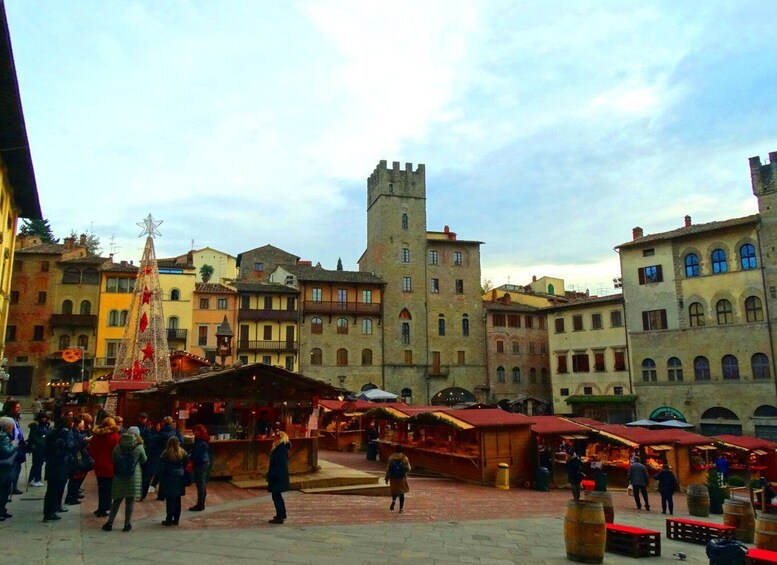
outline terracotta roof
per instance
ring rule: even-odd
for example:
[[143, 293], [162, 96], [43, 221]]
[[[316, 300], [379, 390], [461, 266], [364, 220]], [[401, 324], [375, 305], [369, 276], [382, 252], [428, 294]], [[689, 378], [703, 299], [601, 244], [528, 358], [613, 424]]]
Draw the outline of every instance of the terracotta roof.
[[168, 258], [164, 259], [158, 259], [157, 264], [159, 268], [167, 268], [190, 269], [195, 269], [195, 265], [193, 263], [189, 263], [177, 262], [175, 258]]
[[133, 273], [137, 273], [138, 269], [138, 266], [129, 264], [123, 265], [120, 263], [113, 263], [103, 267], [103, 271], [108, 272], [116, 272]]
[[585, 433], [590, 432], [590, 428], [563, 418], [556, 416], [532, 416], [531, 419], [535, 422], [532, 426], [532, 432], [543, 435], [546, 434], [560, 434], [564, 433], [569, 434]]
[[513, 302], [509, 304], [504, 304], [499, 302], [483, 301], [483, 305], [486, 310], [493, 311], [516, 312], [534, 313], [540, 310], [540, 308], [528, 305]]
[[272, 293], [299, 294], [299, 289], [276, 283], [248, 282], [236, 281], [232, 284], [238, 292]]
[[101, 265], [106, 262], [111, 260], [109, 258], [93, 256], [86, 256], [82, 257], [79, 257], [67, 259], [62, 259], [56, 262], [62, 264], [68, 264]]
[[623, 295], [620, 293], [610, 295], [591, 297], [590, 298], [573, 301], [563, 304], [559, 304], [542, 308], [542, 312], [554, 312], [564, 310], [572, 310], [578, 308], [585, 308], [591, 306], [606, 304], [624, 304]]
[[323, 282], [338, 282], [361, 283], [385, 284], [382, 279], [368, 272], [354, 271], [327, 270], [322, 268], [303, 265], [297, 265], [283, 264], [279, 266], [297, 277], [300, 281]]
[[195, 285], [195, 293], [210, 293], [215, 294], [219, 293], [228, 294], [232, 294], [236, 292], [234, 289], [222, 284], [218, 283], [208, 283], [196, 282]]
[[705, 223], [686, 226], [670, 231], [647, 235], [619, 245], [615, 249], [638, 246], [649, 242], [687, 237], [706, 232], [750, 224], [756, 224], [761, 220], [757, 213], [749, 216]]
[[17, 249], [15, 252], [16, 255], [25, 254], [51, 254], [60, 255], [64, 250], [64, 244], [55, 244], [43, 243], [41, 244], [21, 249]]
[[437, 410], [437, 412], [443, 412], [456, 419], [464, 422], [476, 427], [493, 427], [516, 426], [529, 426], [534, 423], [534, 419], [525, 415], [506, 411], [498, 408], [487, 408], [483, 409]]
[[777, 449], [777, 443], [767, 440], [750, 436], [719, 435], [712, 438], [714, 440], [729, 444], [749, 450], [760, 449]]

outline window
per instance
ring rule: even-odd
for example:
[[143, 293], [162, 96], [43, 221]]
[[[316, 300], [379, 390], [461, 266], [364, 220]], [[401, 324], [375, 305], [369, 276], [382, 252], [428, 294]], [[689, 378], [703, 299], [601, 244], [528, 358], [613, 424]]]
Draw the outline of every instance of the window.
[[295, 311], [296, 309], [296, 297], [292, 296], [290, 296], [286, 298], [286, 311]]
[[263, 334], [262, 339], [265, 341], [271, 341], [273, 336], [273, 329], [272, 325], [263, 325]]
[[537, 380], [536, 368], [531, 368], [529, 372], [529, 379], [531, 384], [536, 384]]
[[642, 367], [642, 378], [644, 382], [657, 382], [657, 373], [656, 364], [654, 360], [648, 358], [643, 360], [641, 367]]
[[654, 248], [650, 248], [646, 249], [643, 249], [642, 252], [643, 257], [653, 256], [655, 255], [655, 251]]
[[318, 303], [322, 302], [322, 289], [320, 288], [313, 288], [312, 291], [312, 301]]
[[348, 366], [348, 353], [347, 349], [341, 348], [337, 350], [336, 357], [338, 366]]
[[615, 350], [614, 353], [614, 371], [626, 371], [625, 353], [623, 350]]
[[208, 326], [198, 326], [198, 346], [206, 346], [208, 342]]
[[469, 325], [469, 319], [467, 314], [463, 314], [462, 319], [462, 336], [464, 337], [468, 337], [470, 332]]
[[285, 360], [284, 367], [287, 371], [293, 371], [294, 369], [294, 356], [285, 356]]
[[69, 315], [73, 313], [73, 302], [70, 300], [67, 300], [63, 301], [62, 306], [61, 313], [64, 314]]
[[705, 318], [704, 311], [703, 307], [701, 303], [696, 302], [689, 305], [689, 321], [691, 327], [701, 327], [705, 326]]
[[[128, 310], [123, 310], [119, 312], [119, 325], [123, 327], [127, 325], [128, 318], [129, 312]], [[177, 324], [177, 318], [175, 318], [176, 322], [176, 328], [178, 327]]]
[[322, 334], [323, 330], [323, 323], [322, 318], [318, 317], [312, 317], [311, 320], [311, 334]]
[[38, 293], [37, 304], [42, 305], [40, 304], [45, 304], [47, 299], [47, 292], [45, 291], [39, 291]]
[[546, 368], [541, 368], [540, 373], [541, 378], [541, 382], [544, 384], [548, 384], [549, 380], [548, 377], [548, 373]]
[[404, 276], [403, 279], [402, 288], [403, 292], [411, 292], [412, 290], [412, 278], [409, 276]]
[[348, 289], [337, 289], [337, 302], [341, 309], [345, 310], [347, 308], [348, 296]]
[[438, 317], [438, 335], [441, 336], [445, 336], [445, 319], [444, 315], [440, 314]]
[[[248, 363], [248, 356], [246, 355], [240, 355], [239, 358], [240, 363], [243, 365], [247, 365]], [[271, 363], [267, 363], [265, 364], [269, 364]]]
[[754, 296], [750, 296], [745, 301], [746, 318], [748, 322], [754, 322], [763, 321], [763, 310], [760, 298]]
[[16, 341], [16, 326], [14, 325], [9, 325], [7, 326], [6, 327], [6, 332], [5, 339], [7, 342], [11, 342]]
[[726, 253], [721, 249], [717, 249], [712, 252], [712, 259], [713, 273], [723, 273], [727, 272], [727, 264]]
[[650, 266], [638, 269], [639, 284], [642, 285], [651, 283], [655, 283], [662, 282], [663, 279], [662, 274], [662, 269], [661, 265], [657, 265], [653, 266]]
[[363, 290], [362, 293], [362, 303], [367, 304], [371, 304], [372, 302], [372, 291], [370, 290]]
[[168, 318], [168, 322], [167, 327], [169, 329], [178, 329], [179, 327], [179, 318], [176, 316], [172, 316]]
[[574, 353], [572, 356], [572, 369], [574, 373], [589, 372], [589, 358], [587, 353]]
[[35, 325], [33, 331], [33, 341], [43, 341], [44, 337], [44, 326]]
[[668, 380], [671, 382], [683, 382], [683, 375], [682, 364], [679, 358], [673, 357], [668, 360], [667, 364]]
[[685, 258], [685, 273], [687, 278], [697, 277], [700, 275], [700, 271], [699, 262], [698, 256], [694, 253], [689, 253]]
[[83, 270], [82, 279], [82, 284], [89, 285], [98, 285], [100, 276], [98, 271], [94, 268], [87, 268]]
[[592, 329], [602, 329], [603, 325], [602, 324], [602, 318], [601, 314], [597, 313], [596, 314], [592, 314], [591, 321], [592, 325]]
[[597, 372], [603, 372], [606, 370], [605, 365], [605, 356], [604, 351], [594, 351], [594, 370]]
[[457, 251], [455, 252], [454, 253], [454, 264], [458, 266], [464, 265], [463, 264], [462, 253]]
[[248, 295], [244, 295], [242, 296], [241, 297], [241, 306], [239, 306], [243, 309], [250, 309], [250, 298], [252, 298]]
[[431, 287], [430, 289], [431, 293], [439, 293], [440, 291], [439, 283], [439, 279], [435, 278], [431, 278]]
[[545, 323], [546, 318], [544, 316], [540, 316], [537, 318], [538, 322], [538, 328], [544, 330], [546, 322]]
[[512, 341], [512, 353], [515, 354], [520, 354], [520, 344], [518, 341], [514, 341], [513, 343]]
[[226, 298], [218, 298], [217, 301], [217, 308], [220, 310], [226, 310], [228, 307], [228, 299]]
[[200, 298], [199, 303], [199, 308], [202, 309], [209, 309], [209, 298]]
[[[78, 268], [74, 267], [68, 267], [64, 269], [63, 273], [62, 284], [81, 284], [81, 272]], [[108, 279], [108, 281], [114, 281], [114, 284], [117, 279]], [[109, 293], [111, 291], [109, 287], [108, 289]]]
[[264, 270], [264, 266], [263, 262], [254, 262], [254, 271], [261, 272], [265, 271]]
[[622, 316], [622, 312], [619, 310], [614, 310], [610, 312], [610, 317], [611, 327], [622, 327], [623, 325]]
[[751, 244], [745, 244], [740, 248], [740, 252], [741, 266], [742, 270], [749, 270], [757, 268], [757, 263], [754, 246]]
[[492, 316], [493, 326], [496, 327], [505, 327], [506, 322], [506, 318], [504, 314], [493, 314]]
[[561, 388], [560, 391], [560, 396], [569, 396], [569, 389], [567, 388]]
[[318, 366], [322, 365], [322, 350], [319, 348], [313, 348], [310, 353], [310, 361], [311, 365]]
[[694, 376], [695, 380], [700, 381], [706, 381], [710, 380], [710, 369], [709, 362], [707, 358], [703, 356], [699, 356], [694, 359]]
[[461, 350], [457, 351], [457, 361], [458, 365], [462, 366], [466, 364], [466, 360], [465, 351]]
[[667, 320], [665, 308], [660, 310], [644, 311], [642, 312], [643, 324], [643, 330], [645, 331], [667, 329]]
[[574, 315], [572, 319], [573, 323], [573, 331], [582, 331], [583, 329], [583, 319], [582, 315]]
[[507, 321], [508, 327], [519, 328], [521, 327], [520, 320], [521, 319], [519, 315], [509, 314], [511, 315], [507, 315]]
[[456, 279], [455, 282], [455, 290], [456, 294], [463, 294], [464, 292], [464, 283], [463, 279]]
[[401, 223], [403, 231], [404, 230], [408, 230], [409, 228], [408, 214], [407, 213], [403, 213], [401, 219]]
[[41, 261], [40, 265], [41, 269], [41, 272], [49, 272], [49, 261]]
[[83, 300], [80, 304], [80, 310], [79, 310], [81, 315], [90, 315], [91, 313], [91, 305], [90, 301], [86, 300]]
[[614, 386], [613, 389], [613, 395], [618, 396], [623, 396], [624, 394], [624, 390], [622, 386]]
[[348, 334], [348, 320], [345, 318], [338, 318], [336, 324], [337, 330], [337, 334]]
[[564, 322], [564, 318], [556, 318], [554, 321], [555, 329], [555, 333], [564, 333], [565, 331]]
[[10, 304], [18, 304], [19, 302], [19, 298], [20, 296], [19, 291], [11, 291], [10, 300]]
[[373, 324], [371, 319], [366, 318], [362, 320], [362, 334], [365, 335], [371, 335], [373, 330]]
[[110, 312], [109, 310], [108, 321], [108, 326], [114, 327], [119, 325], [119, 314], [118, 310], [111, 310]]
[[525, 328], [529, 329], [533, 328], [533, 316], [527, 315], [524, 318], [525, 324]]
[[410, 343], [410, 324], [407, 322], [403, 322], [401, 326], [402, 343], [406, 345]]
[[439, 261], [439, 258], [438, 251], [432, 250], [433, 251], [429, 251], [428, 260], [430, 265], [437, 265]]
[[362, 366], [371, 366], [373, 363], [373, 357], [371, 349], [363, 349], [361, 356], [361, 362]]
[[78, 336], [77, 345], [85, 350], [88, 349], [88, 336], [83, 334], [82, 334]]
[[723, 357], [721, 362], [722, 366], [723, 378], [726, 380], [739, 380], [740, 376], [739, 371], [738, 362], [737, 358], [733, 355], [728, 354]]
[[516, 367], [513, 367], [512, 372], [512, 382], [515, 383], [520, 383], [521, 377], [521, 372], [520, 368]]
[[504, 367], [501, 366], [496, 368], [496, 381], [500, 383], [504, 383], [505, 381], [505, 371]]
[[170, 300], [173, 301], [179, 301], [180, 299], [180, 290], [178, 289], [172, 289], [170, 293]]
[[401, 262], [404, 263], [410, 263], [410, 250], [407, 248], [402, 248], [401, 253]]
[[770, 379], [770, 371], [768, 357], [762, 353], [755, 353], [751, 359], [751, 364], [753, 379]]
[[557, 373], [564, 374], [568, 372], [567, 365], [567, 361], [566, 354], [559, 354], [557, 358]]
[[545, 342], [543, 341], [544, 342], [540, 342], [540, 353], [542, 354], [546, 354], [547, 352], [547, 346]]
[[405, 350], [404, 353], [404, 361], [405, 365], [412, 365], [413, 363], [413, 359], [412, 350]]
[[262, 307], [263, 310], [272, 310], [273, 308], [273, 298], [269, 296], [264, 296], [262, 302], [263, 306]]
[[62, 335], [59, 339], [59, 350], [63, 350], [69, 348], [70, 344], [70, 336], [68, 335]]
[[501, 340], [497, 340], [496, 343], [496, 352], [499, 353], [503, 353], [504, 351], [504, 342]]
[[724, 299], [719, 300], [716, 306], [717, 316], [717, 322], [719, 325], [732, 324], [733, 322], [733, 312], [731, 304], [728, 300]]
[[533, 342], [529, 342], [528, 345], [528, 353], [530, 354], [534, 354], [535, 352], [535, 343]]

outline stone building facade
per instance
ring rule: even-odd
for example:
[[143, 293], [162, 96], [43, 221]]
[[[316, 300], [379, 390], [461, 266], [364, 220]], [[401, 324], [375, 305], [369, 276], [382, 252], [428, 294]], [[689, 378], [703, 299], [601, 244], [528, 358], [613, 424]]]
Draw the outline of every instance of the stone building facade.
[[246, 282], [257, 282], [266, 281], [280, 264], [296, 264], [301, 258], [269, 244], [237, 254], [236, 266], [238, 273], [238, 280]]

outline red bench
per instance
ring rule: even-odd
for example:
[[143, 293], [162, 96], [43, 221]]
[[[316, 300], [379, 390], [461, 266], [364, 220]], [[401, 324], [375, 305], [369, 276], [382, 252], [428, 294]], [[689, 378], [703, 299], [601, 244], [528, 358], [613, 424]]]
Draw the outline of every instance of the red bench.
[[646, 529], [616, 524], [606, 524], [606, 544], [605, 551], [622, 554], [636, 558], [653, 556], [660, 556], [661, 547], [660, 540], [660, 532]]
[[711, 538], [721, 538], [734, 539], [734, 535], [736, 530], [735, 526], [730, 526], [679, 518], [666, 518], [666, 535], [668, 539], [673, 539], [706, 545]]
[[758, 565], [777, 564], [777, 551], [773, 551], [762, 549], [750, 548], [746, 556], [747, 564], [750, 565]]

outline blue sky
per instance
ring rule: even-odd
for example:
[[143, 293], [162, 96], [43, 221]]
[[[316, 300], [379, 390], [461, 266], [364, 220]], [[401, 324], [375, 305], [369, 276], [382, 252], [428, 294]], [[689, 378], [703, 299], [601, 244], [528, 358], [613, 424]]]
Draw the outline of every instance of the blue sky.
[[641, 225], [648, 234], [680, 227], [687, 213], [698, 223], [754, 213], [747, 158], [777, 150], [777, 61], [772, 2], [503, 2], [493, 1], [395, 2], [146, 1], [42, 1], [5, 0], [27, 126], [43, 210], [58, 235], [91, 230], [101, 238], [106, 256], [113, 242], [116, 259], [139, 260], [144, 246], [136, 224], [149, 213], [163, 221], [156, 244], [160, 258], [207, 246], [234, 254], [268, 243], [333, 269], [341, 256], [346, 269], [353, 269], [366, 244], [366, 179], [381, 159], [427, 165], [427, 229], [440, 232], [446, 224], [462, 239], [482, 241], [482, 272], [493, 284], [529, 282], [532, 275], [564, 277], [568, 284], [602, 292], [620, 272], [615, 246], [630, 239], [633, 226]]

